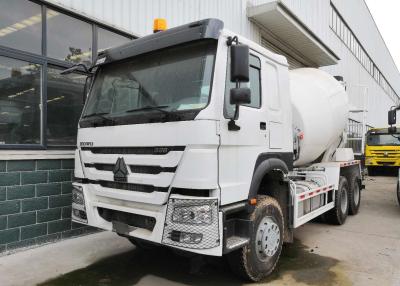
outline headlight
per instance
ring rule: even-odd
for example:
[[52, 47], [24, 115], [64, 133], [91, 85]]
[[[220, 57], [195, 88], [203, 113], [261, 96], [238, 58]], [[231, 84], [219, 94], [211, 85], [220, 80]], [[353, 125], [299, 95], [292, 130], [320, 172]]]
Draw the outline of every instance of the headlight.
[[189, 244], [198, 244], [202, 241], [203, 235], [204, 234], [197, 233], [193, 233], [177, 231], [172, 231], [170, 237], [171, 240], [182, 243]]
[[172, 221], [176, 223], [195, 225], [208, 225], [212, 224], [213, 219], [212, 214], [212, 209], [210, 205], [201, 205], [199, 206], [176, 206], [173, 211], [172, 217]]
[[198, 197], [194, 198], [194, 197], [187, 198], [183, 197], [173, 197], [169, 199], [167, 208], [162, 243], [163, 244], [193, 249], [208, 249], [220, 246], [220, 231], [219, 226], [220, 218], [218, 208], [218, 198]]
[[372, 158], [366, 158], [365, 164], [366, 163], [367, 164], [371, 164], [373, 160]]
[[84, 196], [82, 190], [83, 189], [79, 186], [73, 186], [72, 195], [72, 202], [77, 204], [80, 205], [84, 205]]
[[87, 216], [85, 206], [84, 194], [83, 193], [82, 187], [74, 185], [73, 184], [72, 195], [72, 219], [79, 222], [86, 223], [87, 223]]

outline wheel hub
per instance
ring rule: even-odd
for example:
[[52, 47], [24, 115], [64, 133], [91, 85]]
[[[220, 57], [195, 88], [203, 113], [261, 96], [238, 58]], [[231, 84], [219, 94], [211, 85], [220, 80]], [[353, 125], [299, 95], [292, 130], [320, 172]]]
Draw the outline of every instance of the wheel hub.
[[275, 255], [278, 250], [280, 243], [280, 230], [278, 225], [269, 217], [264, 217], [261, 221], [257, 229], [256, 244], [257, 255], [259, 259], [264, 260]]

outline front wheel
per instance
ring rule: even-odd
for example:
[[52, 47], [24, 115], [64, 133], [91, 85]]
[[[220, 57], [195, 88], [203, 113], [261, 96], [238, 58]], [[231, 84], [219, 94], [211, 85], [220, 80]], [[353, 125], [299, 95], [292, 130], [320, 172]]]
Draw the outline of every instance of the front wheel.
[[282, 249], [284, 229], [284, 221], [282, 211], [280, 205], [274, 198], [267, 196], [259, 196], [254, 210], [250, 216], [253, 225], [249, 244], [234, 252], [228, 254], [228, 261], [233, 272], [246, 280], [253, 281], [259, 281], [269, 275], [274, 269], [278, 261]]

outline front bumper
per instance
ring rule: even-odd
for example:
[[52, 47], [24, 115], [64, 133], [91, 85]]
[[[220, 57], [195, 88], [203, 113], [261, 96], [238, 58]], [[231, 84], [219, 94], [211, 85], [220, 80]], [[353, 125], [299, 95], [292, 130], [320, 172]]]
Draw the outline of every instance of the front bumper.
[[[73, 183], [74, 188], [79, 188], [83, 194], [84, 200], [84, 205], [78, 207], [80, 211], [85, 210], [86, 223], [82, 218], [74, 216], [74, 210], [77, 206], [73, 202], [72, 220], [81, 223], [106, 230], [117, 232], [125, 236], [138, 238], [182, 250], [206, 255], [221, 256], [223, 251], [222, 236], [222, 212], [219, 210], [217, 198], [204, 197], [191, 197], [179, 195], [172, 195], [166, 205], [158, 205], [134, 202], [125, 200], [100, 196], [92, 184]], [[204, 204], [210, 204], [213, 219], [211, 224], [205, 225], [192, 225], [175, 222], [172, 219], [172, 214], [176, 205], [201, 205]], [[180, 242], [176, 237], [176, 233], [197, 234], [201, 234], [201, 240], [194, 243]], [[104, 210], [117, 215], [114, 216], [104, 216]], [[121, 218], [127, 217], [121, 224], [120, 217]], [[141, 222], [136, 221], [131, 218], [139, 218]]]
[[399, 167], [400, 165], [400, 158], [376, 157], [368, 157], [368, 155], [365, 159], [365, 166], [388, 166]]

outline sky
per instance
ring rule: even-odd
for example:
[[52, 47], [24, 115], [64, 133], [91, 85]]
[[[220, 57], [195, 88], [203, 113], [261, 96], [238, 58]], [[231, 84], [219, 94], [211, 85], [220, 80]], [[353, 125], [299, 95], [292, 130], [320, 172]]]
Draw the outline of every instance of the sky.
[[400, 0], [365, 0], [378, 27], [395, 62], [397, 66], [398, 70], [400, 70], [400, 14]]

